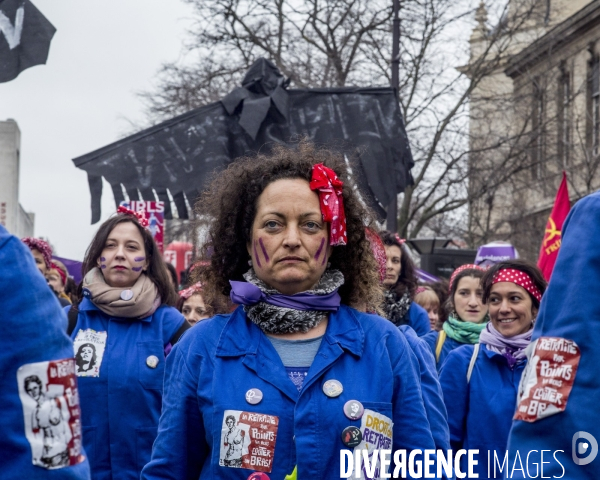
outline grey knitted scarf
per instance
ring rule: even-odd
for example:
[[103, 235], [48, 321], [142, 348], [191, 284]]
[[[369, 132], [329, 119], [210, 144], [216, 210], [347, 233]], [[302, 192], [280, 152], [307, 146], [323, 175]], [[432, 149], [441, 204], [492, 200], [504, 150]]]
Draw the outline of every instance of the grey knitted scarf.
[[383, 309], [386, 315], [386, 318], [397, 326], [405, 325], [409, 324], [408, 317], [408, 312], [412, 302], [409, 293], [405, 292], [399, 299], [397, 294], [393, 290], [386, 289], [384, 292], [384, 300]]
[[[304, 311], [272, 305], [265, 302], [261, 302], [253, 306], [243, 306], [249, 319], [259, 327], [264, 332], [270, 334], [279, 334], [300, 332], [305, 333], [316, 326], [327, 317], [328, 312], [322, 311]], [[324, 273], [315, 288], [305, 292], [317, 295], [329, 294], [344, 284], [343, 274], [338, 270], [328, 269]], [[258, 279], [252, 268], [244, 274], [244, 279], [256, 286], [266, 294], [274, 294], [281, 293], [276, 290], [268, 287], [265, 283]]]

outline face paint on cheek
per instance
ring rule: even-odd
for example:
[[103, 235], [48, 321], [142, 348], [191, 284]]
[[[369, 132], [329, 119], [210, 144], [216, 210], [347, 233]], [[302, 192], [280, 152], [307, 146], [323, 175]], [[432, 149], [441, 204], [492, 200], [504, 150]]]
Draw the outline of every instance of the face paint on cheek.
[[253, 247], [254, 252], [254, 256], [256, 260], [257, 264], [259, 268], [262, 268], [261, 262], [257, 252], [256, 245], [257, 243], [255, 239]]
[[143, 257], [135, 257], [134, 260], [136, 262], [140, 262], [145, 260], [147, 258]]
[[318, 261], [322, 252], [324, 245], [325, 241], [324, 237], [321, 241], [320, 245], [315, 255], [315, 260], [317, 260]]
[[100, 267], [101, 269], [105, 269], [106, 267], [106, 265], [105, 264], [101, 264]]
[[259, 241], [259, 243], [261, 247], [263, 254], [265, 258], [266, 262], [269, 262], [269, 257], [266, 250], [262, 240], [262, 238], [260, 238]]
[[100, 257], [100, 261], [104, 261], [107, 259], [104, 257]]
[[132, 270], [136, 272], [137, 272], [141, 271], [143, 267], [132, 267]]
[[321, 262], [321, 266], [325, 265], [325, 264], [327, 260], [327, 254], [325, 253], [324, 252], [323, 257]]

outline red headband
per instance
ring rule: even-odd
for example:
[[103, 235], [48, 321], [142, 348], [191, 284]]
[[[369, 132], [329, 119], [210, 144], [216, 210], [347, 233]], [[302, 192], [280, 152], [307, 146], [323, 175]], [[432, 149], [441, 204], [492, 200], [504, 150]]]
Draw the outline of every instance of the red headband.
[[65, 272], [56, 264], [52, 262], [50, 268], [58, 272], [62, 280], [63, 285], [66, 285], [66, 280], [67, 278]]
[[[317, 164], [313, 166], [310, 189], [318, 191], [320, 200], [322, 217], [325, 222], [330, 222], [330, 242], [330, 246], [347, 245], [346, 219], [343, 202], [342, 189], [343, 183], [337, 176], [335, 172], [322, 164]], [[333, 193], [334, 197], [330, 199]]]
[[119, 206], [117, 210], [118, 215], [119, 214], [128, 214], [133, 216], [137, 218], [138, 222], [142, 227], [147, 228], [149, 224], [148, 225], [148, 221], [142, 213], [138, 212], [136, 212], [128, 208], [123, 206]]
[[200, 293], [202, 290], [202, 286], [201, 282], [197, 282], [188, 288], [180, 291], [179, 296], [186, 300], [196, 293]]
[[502, 269], [496, 273], [492, 281], [492, 285], [501, 282], [510, 282], [520, 286], [540, 302], [542, 297], [541, 293], [528, 274], [520, 270], [514, 269]]
[[484, 269], [479, 266], [472, 264], [467, 264], [459, 267], [453, 272], [450, 278], [449, 285], [449, 293], [450, 291], [451, 293], [453, 284], [458, 274], [459, 274], [464, 271], [469, 269], [473, 269], [481, 271], [485, 271]]

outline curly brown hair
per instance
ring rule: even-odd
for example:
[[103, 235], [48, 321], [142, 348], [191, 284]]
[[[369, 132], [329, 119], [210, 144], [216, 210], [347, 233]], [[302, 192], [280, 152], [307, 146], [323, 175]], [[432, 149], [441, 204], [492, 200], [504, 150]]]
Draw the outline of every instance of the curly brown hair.
[[259, 154], [238, 159], [224, 171], [216, 175], [208, 188], [195, 205], [195, 211], [203, 222], [209, 219], [207, 242], [201, 247], [204, 258], [210, 257], [210, 264], [199, 274], [194, 273], [194, 281], [202, 281], [208, 301], [215, 305], [224, 305], [223, 296], [228, 297], [231, 290], [229, 280], [243, 281], [243, 274], [248, 271], [248, 255], [246, 246], [250, 241], [259, 196], [270, 183], [283, 179], [303, 179], [310, 182], [314, 165], [321, 163], [335, 171], [343, 183], [343, 198], [346, 216], [348, 245], [335, 247], [330, 258], [331, 268], [341, 270], [346, 283], [338, 290], [343, 303], [362, 310], [367, 309], [375, 310], [382, 302], [382, 293], [379, 284], [378, 267], [365, 232], [365, 227], [372, 225], [373, 221], [371, 213], [360, 200], [354, 183], [351, 179], [343, 155], [303, 140], [294, 148], [275, 144], [270, 154]]

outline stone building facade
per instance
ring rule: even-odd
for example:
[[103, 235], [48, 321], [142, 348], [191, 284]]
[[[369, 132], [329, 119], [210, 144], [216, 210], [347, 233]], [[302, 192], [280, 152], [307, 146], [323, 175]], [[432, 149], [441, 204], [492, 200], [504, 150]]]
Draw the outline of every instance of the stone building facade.
[[[511, 0], [505, 22], [522, 22], [506, 43], [507, 47], [497, 68], [482, 80], [471, 96], [470, 111], [470, 148], [475, 152], [470, 159], [474, 172], [480, 164], [505, 162], [508, 155], [514, 156], [510, 178], [470, 202], [469, 219], [473, 244], [495, 240], [508, 240], [516, 246], [522, 256], [536, 261], [544, 234], [544, 229], [564, 170], [567, 174], [570, 197], [572, 202], [600, 188], [600, 0]], [[482, 3], [477, 12], [477, 25], [471, 37], [471, 65], [492, 42], [492, 34], [486, 25], [488, 12]], [[471, 177], [472, 187], [479, 181], [476, 174]]]
[[34, 214], [25, 212], [19, 201], [19, 176], [20, 154], [20, 130], [15, 120], [0, 121], [0, 223], [11, 233], [19, 237], [34, 236]]

